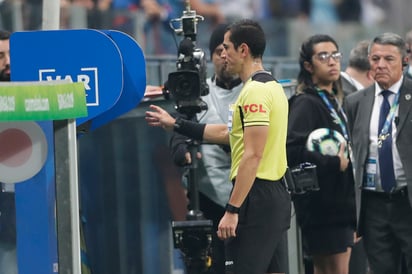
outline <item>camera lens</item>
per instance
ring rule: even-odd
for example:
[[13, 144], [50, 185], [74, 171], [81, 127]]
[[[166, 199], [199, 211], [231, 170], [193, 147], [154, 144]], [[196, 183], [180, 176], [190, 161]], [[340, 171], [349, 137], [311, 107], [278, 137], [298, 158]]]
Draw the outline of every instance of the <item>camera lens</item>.
[[187, 79], [181, 79], [178, 84], [176, 89], [176, 93], [180, 94], [178, 95], [184, 97], [189, 97], [191, 96], [191, 92], [193, 89], [193, 84]]
[[170, 87], [169, 87], [174, 97], [179, 100], [183, 100], [187, 101], [194, 100], [200, 96], [199, 92], [200, 86], [198, 73], [191, 71], [179, 71], [170, 74], [168, 83]]

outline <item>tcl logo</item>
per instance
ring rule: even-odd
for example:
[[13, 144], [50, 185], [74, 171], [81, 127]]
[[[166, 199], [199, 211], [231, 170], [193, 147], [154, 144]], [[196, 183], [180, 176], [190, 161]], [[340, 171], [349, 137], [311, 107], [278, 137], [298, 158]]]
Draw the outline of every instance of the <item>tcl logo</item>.
[[266, 113], [266, 111], [267, 110], [263, 109], [263, 105], [261, 104], [251, 104], [243, 106], [243, 108], [245, 112], [246, 113], [250, 112], [255, 113], [257, 112], [262, 113]]

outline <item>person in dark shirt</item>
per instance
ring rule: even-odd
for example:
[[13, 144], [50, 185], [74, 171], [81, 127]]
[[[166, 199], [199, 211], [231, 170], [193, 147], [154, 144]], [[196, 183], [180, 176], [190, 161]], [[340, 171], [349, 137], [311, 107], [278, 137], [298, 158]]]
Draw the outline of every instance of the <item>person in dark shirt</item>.
[[301, 228], [304, 253], [312, 257], [314, 273], [335, 274], [348, 274], [349, 260], [354, 240], [356, 225], [356, 217], [353, 174], [351, 162], [342, 143], [339, 152], [335, 155], [325, 155], [318, 151], [310, 151], [306, 146], [307, 139], [311, 132], [320, 128], [325, 128], [339, 132], [348, 141], [346, 118], [341, 106], [343, 95], [339, 82], [341, 61], [342, 56], [334, 39], [327, 35], [314, 35], [305, 40], [301, 47], [299, 60], [300, 68], [297, 91], [289, 100], [290, 106], [288, 125], [287, 149], [288, 165], [292, 167], [305, 162], [315, 164], [318, 178], [319, 190], [310, 192], [304, 195], [294, 195], [294, 202], [298, 224]]

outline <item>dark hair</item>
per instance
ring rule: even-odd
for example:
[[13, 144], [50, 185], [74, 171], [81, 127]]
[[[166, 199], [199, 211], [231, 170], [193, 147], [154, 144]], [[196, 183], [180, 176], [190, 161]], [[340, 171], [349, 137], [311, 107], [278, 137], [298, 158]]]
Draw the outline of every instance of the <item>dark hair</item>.
[[374, 38], [371, 42], [368, 49], [368, 53], [370, 53], [371, 48], [374, 44], [385, 45], [390, 45], [394, 46], [398, 48], [403, 60], [407, 57], [407, 49], [406, 44], [402, 37], [397, 34], [389, 32], [387, 32], [379, 35]]
[[235, 50], [243, 43], [247, 44], [250, 49], [251, 56], [255, 58], [262, 58], [266, 45], [266, 40], [264, 32], [259, 23], [253, 20], [247, 19], [242, 19], [230, 25], [228, 29], [231, 33], [230, 37], [230, 41], [234, 44]]
[[[336, 42], [333, 38], [328, 35], [322, 34], [317, 34], [312, 36], [311, 36], [304, 41], [301, 46], [299, 56], [299, 60], [300, 70], [297, 79], [298, 82], [297, 91], [302, 91], [307, 88], [314, 86], [311, 73], [305, 69], [304, 63], [307, 62], [312, 64], [312, 57], [314, 54], [314, 45], [325, 42], [332, 42], [336, 47], [339, 51], [339, 48]], [[334, 88], [338, 88], [335, 81]]]
[[359, 42], [358, 42], [354, 48], [350, 51], [348, 66], [356, 69], [360, 71], [366, 71], [370, 70], [370, 63], [368, 57], [369, 40], [363, 40]]
[[223, 43], [224, 37], [224, 35], [227, 29], [228, 25], [229, 24], [220, 24], [214, 29], [211, 35], [209, 42], [209, 49], [211, 58], [212, 60], [213, 53], [218, 46]]
[[0, 40], [9, 40], [10, 38], [11, 33], [8, 31], [4, 30], [0, 30]]

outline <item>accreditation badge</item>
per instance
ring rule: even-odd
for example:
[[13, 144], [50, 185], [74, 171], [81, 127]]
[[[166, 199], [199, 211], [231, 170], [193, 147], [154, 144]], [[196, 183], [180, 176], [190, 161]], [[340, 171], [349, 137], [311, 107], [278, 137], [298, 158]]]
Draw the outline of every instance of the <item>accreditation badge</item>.
[[230, 104], [229, 107], [228, 118], [228, 122], [227, 124], [229, 132], [233, 131], [232, 130], [233, 120], [234, 107], [234, 104]]
[[376, 158], [371, 157], [367, 159], [366, 166], [366, 173], [364, 185], [364, 189], [375, 190], [376, 188], [376, 184], [377, 166], [377, 162]]

